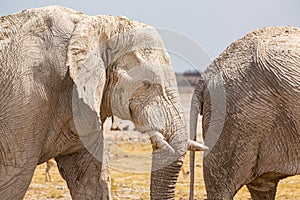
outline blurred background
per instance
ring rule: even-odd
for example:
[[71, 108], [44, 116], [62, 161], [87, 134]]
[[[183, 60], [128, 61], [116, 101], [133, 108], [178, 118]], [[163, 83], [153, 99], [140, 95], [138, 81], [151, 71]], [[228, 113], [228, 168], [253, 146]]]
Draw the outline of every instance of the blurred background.
[[[170, 42], [166, 41], [166, 46], [171, 52], [173, 47], [168, 47], [181, 40], [181, 44], [177, 44], [177, 48], [181, 47], [183, 51], [198, 58], [197, 63], [192, 66], [187, 57], [170, 53], [173, 61], [173, 66], [176, 72], [182, 72], [196, 69], [203, 71], [210, 62], [216, 57], [232, 42], [253, 30], [266, 26], [289, 25], [300, 27], [300, 0], [243, 0], [245, 1], [235, 0], [220, 1], [214, 0], [207, 1], [191, 0], [180, 1], [168, 0], [153, 0], [149, 1], [143, 0], [111, 0], [107, 1], [101, 0], [89, 0], [85, 1], [73, 0], [45, 0], [41, 1], [33, 0], [18, 0], [8, 1], [0, 0], [1, 5], [0, 12], [1, 16], [21, 11], [23, 9], [39, 7], [49, 5], [60, 5], [75, 9], [89, 15], [105, 14], [110, 15], [122, 15], [134, 20], [150, 24], [159, 29], [172, 31], [177, 33], [175, 38], [184, 36], [199, 46], [198, 52], [195, 52], [195, 48], [184, 48], [182, 40], [174, 39]], [[165, 40], [164, 34], [167, 38], [171, 38], [169, 33], [162, 34]]]

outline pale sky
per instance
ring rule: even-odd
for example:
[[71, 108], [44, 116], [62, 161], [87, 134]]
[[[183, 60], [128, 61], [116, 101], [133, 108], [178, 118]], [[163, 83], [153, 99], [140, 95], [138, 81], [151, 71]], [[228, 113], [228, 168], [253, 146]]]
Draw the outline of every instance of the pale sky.
[[[191, 61], [186, 57], [187, 62], [182, 60], [182, 55], [177, 56], [171, 55], [173, 62], [173, 66], [176, 71], [182, 71], [194, 69], [188, 62], [193, 62], [199, 70], [204, 70], [211, 60], [218, 56], [230, 43], [243, 36], [251, 31], [265, 26], [286, 25], [290, 25], [300, 27], [300, 0], [228, 0], [224, 1], [220, 0], [208, 0], [204, 1], [198, 0], [147, 0], [83, 0], [15, 0], [9, 1], [0, 0], [0, 14], [1, 16], [17, 12], [27, 8], [32, 8], [55, 4], [69, 7], [89, 15], [105, 14], [126, 16], [130, 19], [150, 24], [158, 29], [167, 30], [174, 32], [185, 37], [184, 40], [174, 38], [165, 44], [169, 50], [169, 45], [181, 46], [186, 44], [185, 40], [189, 40], [198, 45], [203, 51], [197, 51], [192, 47], [182, 47], [183, 54], [190, 54], [199, 61]], [[167, 41], [171, 37], [168, 32], [163, 38], [168, 37]]]

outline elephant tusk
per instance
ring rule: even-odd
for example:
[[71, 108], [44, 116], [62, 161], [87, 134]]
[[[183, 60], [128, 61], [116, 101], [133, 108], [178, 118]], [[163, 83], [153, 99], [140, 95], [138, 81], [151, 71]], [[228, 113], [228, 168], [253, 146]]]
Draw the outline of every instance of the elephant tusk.
[[187, 150], [192, 151], [205, 151], [209, 149], [210, 148], [205, 145], [192, 140], [189, 140], [188, 142], [188, 146]]
[[161, 133], [157, 132], [148, 132], [149, 137], [150, 135], [151, 142], [154, 147], [158, 147], [160, 149], [167, 151], [169, 153], [171, 153], [175, 154], [175, 150], [167, 143], [168, 142], [164, 140], [164, 137]]

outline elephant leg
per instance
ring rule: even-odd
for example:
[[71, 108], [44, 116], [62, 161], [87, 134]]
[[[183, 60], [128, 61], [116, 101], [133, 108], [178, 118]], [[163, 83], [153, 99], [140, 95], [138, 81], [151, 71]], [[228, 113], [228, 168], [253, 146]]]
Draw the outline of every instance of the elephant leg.
[[[233, 173], [230, 167], [225, 167], [222, 169], [212, 169], [205, 167], [204, 168], [204, 177], [207, 194], [207, 199], [210, 200], [232, 200], [234, 196], [242, 186], [246, 184], [251, 172], [246, 168], [244, 168], [243, 172], [242, 170], [234, 172]], [[246, 174], [241, 174], [244, 172]]]
[[32, 162], [30, 159], [25, 165], [19, 167], [17, 163], [16, 163], [12, 165], [12, 163], [8, 163], [2, 162], [4, 161], [3, 159], [1, 163], [0, 166], [0, 189], [1, 199], [6, 200], [11, 199], [16, 200], [23, 199], [29, 186], [36, 166], [36, 162]]
[[275, 173], [266, 173], [259, 177], [258, 177], [248, 184], [247, 183], [247, 187], [251, 195], [251, 198], [254, 200], [273, 200], [275, 199], [277, 187], [279, 180], [286, 177], [287, 176]]
[[254, 171], [257, 161], [257, 156], [255, 151], [250, 149], [246, 150], [238, 149], [240, 147], [242, 148], [246, 146], [243, 142], [247, 141], [239, 141], [239, 144], [236, 145], [236, 151], [240, 153], [226, 155], [225, 150], [221, 150], [227, 148], [220, 148], [220, 151], [215, 154], [209, 154], [205, 156], [203, 161], [204, 167], [204, 177], [208, 200], [232, 200], [234, 196], [243, 185], [247, 184], [249, 180], [253, 177]]
[[[21, 125], [25, 125], [27, 121], [23, 120], [19, 126], [13, 122], [17, 121], [8, 117], [9, 115], [4, 118], [5, 119], [0, 119], [0, 186], [0, 199], [23, 199], [27, 190], [29, 186], [37, 164], [39, 159], [41, 146], [40, 148], [38, 141], [32, 139], [39, 138], [32, 135], [24, 131], [24, 129]], [[10, 124], [14, 125], [14, 129], [10, 128]]]
[[76, 200], [87, 199], [99, 199], [103, 200], [110, 199], [110, 190], [109, 171], [108, 164], [106, 161], [106, 156], [104, 159], [104, 163], [98, 160], [85, 149], [84, 149], [79, 152], [72, 154], [54, 158], [58, 165], [59, 172], [66, 181], [71, 193], [72, 199]]

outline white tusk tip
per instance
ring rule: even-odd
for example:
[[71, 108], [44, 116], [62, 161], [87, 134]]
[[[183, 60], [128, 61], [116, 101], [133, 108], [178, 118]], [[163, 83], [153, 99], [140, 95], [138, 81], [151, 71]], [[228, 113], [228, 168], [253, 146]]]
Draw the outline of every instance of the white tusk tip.
[[188, 143], [188, 150], [191, 151], [205, 151], [209, 149], [210, 148], [205, 145], [192, 140], [189, 140]]

